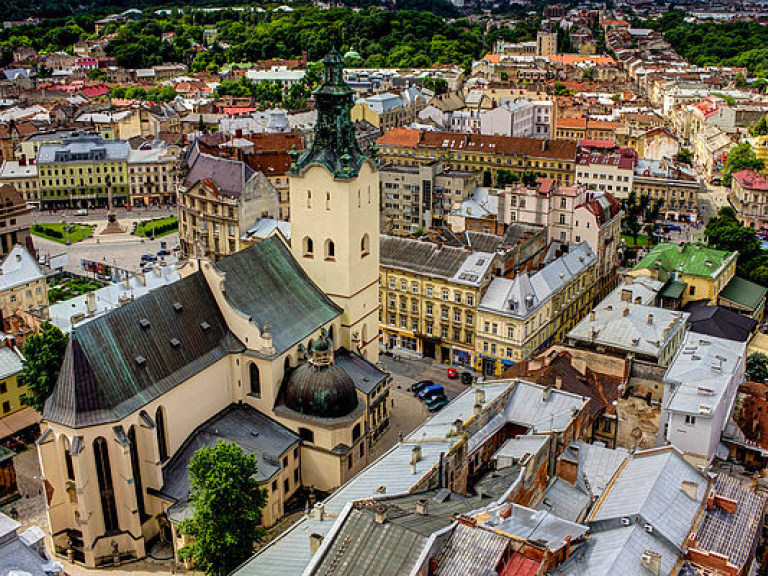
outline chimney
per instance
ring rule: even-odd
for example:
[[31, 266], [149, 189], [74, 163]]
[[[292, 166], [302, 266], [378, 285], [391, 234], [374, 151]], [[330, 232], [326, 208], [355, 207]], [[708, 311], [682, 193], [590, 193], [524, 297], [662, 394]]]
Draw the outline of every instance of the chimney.
[[86, 302], [87, 312], [89, 316], [94, 314], [96, 311], [96, 295], [94, 291], [86, 293]]
[[319, 533], [311, 533], [309, 539], [310, 537], [310, 549], [311, 555], [314, 555], [318, 550], [322, 543], [324, 539], [323, 535]]
[[411, 463], [416, 463], [422, 460], [422, 449], [421, 445], [414, 445], [412, 449], [412, 454]]
[[654, 318], [653, 314], [649, 314], [647, 320], [647, 321], [649, 325], [653, 324], [653, 320]]
[[481, 405], [485, 403], [485, 390], [481, 388], [477, 388], [475, 391], [475, 403]]
[[542, 396], [542, 400], [543, 402], [547, 402], [549, 400], [551, 393], [552, 388], [548, 385], [543, 391]]
[[506, 504], [499, 510], [498, 514], [499, 518], [505, 519], [511, 517], [512, 513], [512, 505], [510, 504]]
[[590, 312], [590, 321], [594, 322], [596, 316], [594, 310]]
[[645, 550], [642, 555], [641, 560], [641, 565], [649, 571], [654, 576], [659, 576], [661, 567], [661, 554], [650, 550]]
[[19, 165], [21, 166], [25, 166], [27, 165], [27, 161], [26, 157], [27, 156], [22, 154], [20, 159], [19, 161]]
[[387, 510], [386, 506], [378, 506], [375, 511], [374, 519], [376, 523], [382, 525], [386, 523], [387, 519]]
[[313, 520], [318, 521], [322, 521], [324, 517], [324, 503], [320, 502], [315, 504], [315, 505], [312, 509], [311, 515]]
[[629, 314], [629, 307], [625, 307], [623, 310], [623, 314], [622, 312], [623, 317], [627, 317]]
[[383, 495], [386, 494], [386, 485], [381, 485], [376, 489], [376, 493], [379, 494]]
[[628, 286], [633, 284], [633, 282], [634, 278], [632, 276], [628, 276], [626, 277], [625, 278], [625, 284], [628, 285]]
[[482, 404], [476, 403], [473, 408], [473, 413], [475, 417], [479, 417], [482, 413]]
[[687, 480], [683, 480], [681, 485], [681, 489], [687, 496], [693, 500], [696, 500], [697, 498], [698, 483], [691, 481]]
[[235, 137], [237, 138], [241, 138], [243, 137], [243, 133], [242, 128], [237, 128], [235, 132]]
[[421, 499], [417, 501], [416, 507], [416, 511], [417, 515], [424, 516], [428, 515], [428, 499]]
[[559, 376], [558, 375], [555, 379], [555, 388], [559, 390], [563, 389], [562, 388], [562, 378]]

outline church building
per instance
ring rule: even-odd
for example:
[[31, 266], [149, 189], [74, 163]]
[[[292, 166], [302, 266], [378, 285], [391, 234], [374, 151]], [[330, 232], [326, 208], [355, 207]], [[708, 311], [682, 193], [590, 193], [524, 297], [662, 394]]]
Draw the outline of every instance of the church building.
[[197, 449], [224, 440], [235, 442], [258, 459], [259, 478], [268, 495], [263, 524], [271, 525], [300, 502], [297, 492], [327, 493], [339, 487], [367, 465], [371, 447], [390, 421], [389, 376], [378, 368], [378, 222], [379, 190], [377, 165], [358, 148], [350, 115], [354, 92], [343, 82], [341, 57], [335, 50], [325, 58], [324, 80], [315, 94], [318, 117], [313, 146], [294, 161], [291, 171], [291, 246], [279, 234], [216, 262], [201, 259], [188, 262], [180, 269], [182, 279], [73, 329], [57, 386], [45, 405], [38, 451], [45, 481], [53, 551], [92, 568], [143, 557], [159, 539], [183, 546], [174, 529], [179, 521], [191, 515], [187, 466]]

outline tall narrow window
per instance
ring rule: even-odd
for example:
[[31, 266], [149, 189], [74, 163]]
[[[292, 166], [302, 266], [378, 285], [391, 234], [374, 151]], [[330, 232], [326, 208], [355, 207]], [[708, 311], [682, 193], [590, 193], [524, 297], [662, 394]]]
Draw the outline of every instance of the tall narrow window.
[[254, 396], [260, 397], [261, 392], [260, 379], [260, 375], [258, 367], [253, 361], [249, 365], [249, 374], [250, 390], [250, 394]]
[[63, 445], [64, 455], [67, 477], [67, 479], [71, 481], [75, 481], [75, 474], [74, 470], [70, 443], [68, 439], [65, 436], [63, 440]]
[[93, 447], [96, 470], [101, 502], [105, 533], [110, 533], [119, 531], [117, 512], [107, 443], [103, 437], [99, 437], [94, 440]]
[[330, 203], [331, 197], [330, 192], [327, 192], [326, 195], [326, 201], [325, 206], [326, 210], [330, 210]]
[[156, 428], [156, 432], [158, 448], [159, 458], [161, 462], [165, 461], [168, 457], [167, 441], [164, 416], [164, 411], [162, 407], [157, 409], [155, 418]]
[[312, 195], [311, 190], [307, 190], [307, 208], [311, 208], [311, 197]]
[[325, 260], [331, 260], [335, 259], [335, 243], [331, 240], [326, 240], [325, 247]]
[[362, 236], [360, 248], [361, 250], [361, 257], [367, 256], [370, 252], [370, 238], [367, 233]]
[[138, 445], [135, 426], [131, 426], [129, 430], [128, 435], [131, 463], [133, 479], [133, 483], [137, 504], [137, 509], [142, 523], [147, 517], [145, 506], [139, 456], [138, 451]]
[[303, 252], [305, 257], [312, 257], [314, 249], [312, 239], [306, 236], [303, 240]]

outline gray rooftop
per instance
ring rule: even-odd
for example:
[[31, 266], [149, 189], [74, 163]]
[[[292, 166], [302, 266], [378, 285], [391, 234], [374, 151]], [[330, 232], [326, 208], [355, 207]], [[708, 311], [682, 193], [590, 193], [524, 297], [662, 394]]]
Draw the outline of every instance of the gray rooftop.
[[537, 510], [543, 510], [551, 513], [562, 519], [574, 522], [580, 522], [586, 513], [591, 503], [591, 499], [589, 495], [576, 486], [559, 477], [555, 477], [553, 481], [549, 486], [546, 491], [543, 498], [536, 507]]
[[445, 552], [439, 556], [436, 574], [443, 576], [467, 576], [480, 574], [480, 570], [490, 567], [494, 568], [499, 565], [509, 544], [510, 539], [504, 536], [483, 528], [471, 527], [458, 523], [453, 530], [445, 548]]
[[232, 404], [194, 430], [163, 468], [163, 485], [159, 492], [164, 496], [176, 502], [183, 502], [188, 498], [190, 491], [190, 482], [187, 469], [195, 453], [201, 448], [214, 446], [219, 440], [236, 443], [248, 454], [255, 456], [258, 464], [257, 480], [262, 483], [271, 480], [280, 470], [280, 457], [299, 443], [299, 437], [291, 431], [248, 405], [238, 405]]
[[511, 514], [507, 518], [503, 517], [503, 512], [510, 504], [502, 504], [502, 505], [477, 515], [478, 524], [488, 529], [520, 539], [535, 542], [552, 550], [558, 550], [566, 544], [566, 538], [570, 536], [572, 543], [582, 539], [587, 533], [588, 527], [562, 519], [544, 510], [535, 510], [511, 503]]
[[740, 384], [737, 372], [743, 365], [743, 360], [746, 356], [746, 343], [689, 332], [664, 376], [664, 382], [672, 385], [672, 391], [665, 409], [676, 412], [693, 414], [705, 418], [709, 417], [716, 409], [724, 397], [732, 397], [732, 394], [725, 394], [729, 386], [735, 387]]
[[622, 283], [618, 286], [601, 301], [599, 305], [602, 306], [612, 305], [615, 309], [628, 302], [649, 306], [653, 306], [659, 293], [664, 286], [664, 282], [654, 279], [649, 276], [641, 276], [635, 277], [627, 276]]
[[2, 346], [0, 349], [0, 379], [4, 379], [21, 372], [22, 368], [22, 360], [21, 353], [14, 350], [7, 346]]
[[465, 249], [435, 244], [431, 242], [382, 235], [380, 239], [381, 267], [405, 270], [430, 277], [447, 279], [453, 282], [470, 286], [480, 286], [490, 272], [495, 254], [480, 252], [471, 252]]
[[37, 542], [36, 538], [31, 537], [27, 532], [19, 535], [18, 530], [21, 525], [4, 514], [0, 512], [0, 576], [47, 576], [64, 573], [61, 565], [44, 558], [28, 545], [29, 542]]
[[4, 291], [39, 280], [44, 279], [44, 275], [38, 264], [25, 247], [19, 245], [15, 245], [0, 266], [0, 292]]
[[678, 331], [683, 329], [690, 314], [664, 309], [623, 302], [618, 306], [600, 303], [590, 315], [585, 316], [568, 334], [568, 338], [577, 341], [616, 348], [657, 358], [662, 350]]
[[130, 151], [130, 146], [127, 141], [117, 140], [105, 140], [97, 135], [75, 133], [71, 136], [63, 137], [60, 143], [54, 142], [44, 142], [39, 146], [36, 163], [41, 164], [59, 163], [61, 162], [126, 161]]

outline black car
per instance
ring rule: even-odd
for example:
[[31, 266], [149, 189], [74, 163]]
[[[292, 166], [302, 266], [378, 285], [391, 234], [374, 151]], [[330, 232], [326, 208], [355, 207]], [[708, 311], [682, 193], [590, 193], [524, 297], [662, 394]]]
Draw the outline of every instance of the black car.
[[411, 390], [414, 394], [418, 394], [420, 391], [429, 386], [433, 386], [436, 384], [431, 380], [422, 380], [412, 385]]
[[155, 255], [151, 254], [145, 254], [141, 256], [141, 262], [156, 262], [158, 258]]
[[448, 398], [444, 396], [438, 396], [427, 402], [427, 408], [429, 412], [435, 412], [440, 410], [449, 403]]
[[157, 251], [157, 256], [170, 256], [170, 251], [164, 248]]

